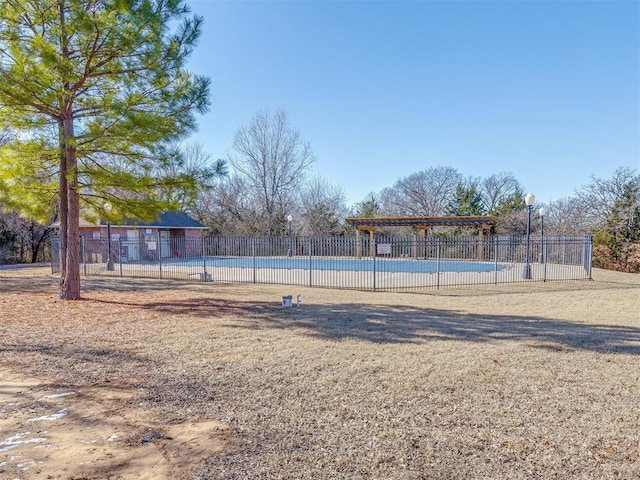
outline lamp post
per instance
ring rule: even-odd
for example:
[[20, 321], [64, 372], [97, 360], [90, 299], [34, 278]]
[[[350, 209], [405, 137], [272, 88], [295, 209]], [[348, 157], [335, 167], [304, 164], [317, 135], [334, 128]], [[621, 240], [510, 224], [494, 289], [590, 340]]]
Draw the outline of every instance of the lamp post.
[[532, 193], [528, 193], [525, 197], [525, 203], [527, 207], [527, 219], [526, 242], [526, 259], [522, 277], [525, 279], [531, 279], [530, 250], [530, 243], [531, 221], [531, 213], [533, 205], [535, 201], [535, 197]]
[[292, 215], [290, 214], [285, 218], [287, 219], [288, 231], [288, 242], [289, 244], [287, 253], [290, 258], [292, 256], [291, 235], [291, 223], [293, 219]]
[[108, 215], [112, 209], [112, 205], [108, 202], [105, 202], [103, 206], [104, 209], [107, 214], [107, 258], [106, 269], [113, 272], [114, 268], [111, 251], [111, 236], [110, 221]]
[[540, 232], [540, 244], [539, 263], [542, 263], [541, 264], [545, 262], [544, 247], [544, 217], [546, 213], [545, 207], [541, 207], [538, 212], [540, 217], [540, 224], [541, 228]]

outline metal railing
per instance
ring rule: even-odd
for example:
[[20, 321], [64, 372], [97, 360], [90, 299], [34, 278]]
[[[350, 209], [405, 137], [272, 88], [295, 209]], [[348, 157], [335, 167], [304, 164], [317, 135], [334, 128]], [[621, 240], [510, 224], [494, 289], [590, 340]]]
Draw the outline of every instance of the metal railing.
[[[481, 240], [476, 237], [433, 237], [422, 241], [411, 238], [387, 238], [377, 239], [361, 238], [359, 247], [355, 237], [188, 237], [166, 238], [146, 235], [140, 241], [114, 240], [81, 238], [80, 245], [81, 273], [87, 276], [93, 275], [195, 280], [228, 283], [256, 283], [367, 290], [414, 290], [471, 285], [498, 284], [543, 281], [591, 280], [592, 237], [530, 237], [528, 256], [526, 236], [492, 236]], [[52, 270], [59, 271], [58, 245], [55, 237], [52, 241]], [[531, 279], [523, 275], [528, 257]], [[107, 252], [111, 252], [112, 262], [107, 262]]]

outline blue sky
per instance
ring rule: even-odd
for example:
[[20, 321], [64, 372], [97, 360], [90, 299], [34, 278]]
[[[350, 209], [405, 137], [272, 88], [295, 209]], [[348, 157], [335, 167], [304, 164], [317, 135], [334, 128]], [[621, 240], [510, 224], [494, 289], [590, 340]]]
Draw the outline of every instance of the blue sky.
[[640, 2], [635, 1], [349, 1], [289, 1], [237, 2], [209, 0], [187, 0], [193, 12], [205, 18], [202, 38], [189, 63], [189, 69], [212, 78], [211, 112], [199, 118], [200, 129], [194, 136], [214, 158], [224, 158], [238, 127], [249, 122], [258, 110], [287, 109], [292, 124], [310, 144], [318, 158], [313, 169], [332, 183], [343, 186], [350, 204], [361, 200], [370, 192], [392, 186], [397, 179], [433, 166], [452, 166], [464, 175], [484, 177], [508, 170], [542, 203], [570, 196], [593, 175], [609, 179], [617, 167], [630, 166], [640, 170]]

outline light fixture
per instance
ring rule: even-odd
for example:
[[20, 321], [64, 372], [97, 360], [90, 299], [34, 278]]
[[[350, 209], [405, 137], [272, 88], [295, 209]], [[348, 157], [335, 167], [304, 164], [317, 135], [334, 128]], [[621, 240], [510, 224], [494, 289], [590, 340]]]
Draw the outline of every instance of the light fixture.
[[527, 193], [525, 197], [525, 203], [527, 207], [527, 219], [526, 242], [526, 255], [525, 264], [522, 277], [525, 279], [531, 279], [530, 250], [530, 242], [531, 220], [531, 213], [533, 205], [535, 201], [535, 195], [531, 193]]
[[540, 218], [540, 242], [539, 263], [545, 263], [544, 240], [544, 218], [546, 211], [544, 207], [541, 207], [538, 211]]
[[288, 243], [287, 256], [291, 257], [292, 255], [292, 249], [291, 228], [291, 223], [293, 219], [292, 215], [290, 214], [286, 217], [288, 228]]
[[526, 194], [525, 199], [525, 203], [527, 207], [532, 207], [535, 201], [535, 196], [534, 194], [529, 192], [529, 193]]

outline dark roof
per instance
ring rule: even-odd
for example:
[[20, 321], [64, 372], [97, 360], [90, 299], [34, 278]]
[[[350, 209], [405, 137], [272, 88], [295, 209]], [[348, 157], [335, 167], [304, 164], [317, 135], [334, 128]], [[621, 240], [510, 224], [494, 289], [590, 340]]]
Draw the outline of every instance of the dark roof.
[[494, 225], [497, 223], [497, 218], [490, 216], [454, 216], [452, 217], [396, 217], [374, 218], [347, 218], [346, 220], [349, 224], [362, 229], [366, 229], [366, 227], [393, 226], [413, 226], [417, 228], [421, 227], [442, 226], [471, 226]]
[[[176, 228], [199, 229], [206, 229], [204, 225], [188, 216], [186, 213], [180, 212], [164, 212], [159, 214], [158, 219], [151, 222], [142, 222], [138, 220], [130, 219], [132, 220], [124, 219], [120, 226], [151, 227], [160, 228]], [[106, 225], [106, 221], [102, 220], [100, 225]], [[112, 224], [112, 226], [116, 226], [116, 224]]]

